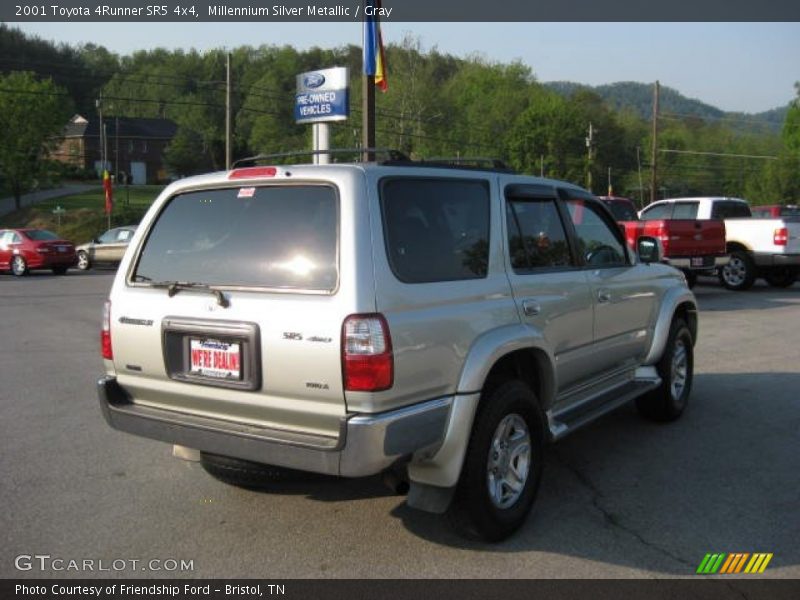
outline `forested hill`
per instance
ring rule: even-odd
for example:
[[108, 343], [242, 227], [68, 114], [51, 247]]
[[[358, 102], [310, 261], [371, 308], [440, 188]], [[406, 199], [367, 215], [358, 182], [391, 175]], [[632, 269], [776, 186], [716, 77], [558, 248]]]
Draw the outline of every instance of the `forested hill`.
[[[712, 120], [729, 120], [741, 127], [746, 126], [750, 118], [754, 122], [768, 123], [770, 131], [779, 132], [783, 124], [788, 110], [788, 105], [759, 113], [754, 114], [735, 112], [726, 112], [696, 99], [686, 97], [675, 89], [662, 85], [660, 92], [660, 112], [665, 115], [674, 115], [683, 117], [689, 115]], [[631, 110], [640, 117], [648, 120], [652, 117], [653, 85], [648, 83], [628, 82], [620, 82], [597, 86], [590, 86], [573, 82], [557, 81], [543, 84], [561, 94], [568, 97], [580, 90], [587, 90], [596, 93], [611, 107], [616, 110]]]

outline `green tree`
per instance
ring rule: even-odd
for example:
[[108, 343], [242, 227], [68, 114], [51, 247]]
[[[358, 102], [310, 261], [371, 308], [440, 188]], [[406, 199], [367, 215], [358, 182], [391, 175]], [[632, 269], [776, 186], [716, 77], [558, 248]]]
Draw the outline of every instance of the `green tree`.
[[785, 148], [796, 155], [800, 155], [800, 81], [794, 84], [798, 97], [793, 101], [787, 113], [782, 132], [782, 138]]
[[543, 92], [537, 98], [533, 99], [527, 109], [520, 114], [515, 125], [507, 137], [508, 155], [512, 166], [523, 172], [536, 173], [543, 169], [545, 176], [571, 181], [580, 185], [585, 184], [585, 139], [587, 123], [577, 105], [551, 92]]
[[49, 80], [40, 80], [31, 72], [13, 72], [6, 75], [0, 75], [0, 132], [0, 172], [12, 191], [17, 209], [19, 209], [22, 194], [28, 191], [38, 174], [42, 172], [45, 154], [55, 145], [71, 113], [71, 102], [64, 91]]

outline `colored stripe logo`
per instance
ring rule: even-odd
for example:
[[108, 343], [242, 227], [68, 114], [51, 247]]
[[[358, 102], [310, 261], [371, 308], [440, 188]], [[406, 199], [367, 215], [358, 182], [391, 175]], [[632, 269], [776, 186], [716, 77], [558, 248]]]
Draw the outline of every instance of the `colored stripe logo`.
[[745, 573], [750, 574], [763, 573], [767, 567], [773, 556], [773, 553], [707, 553], [696, 570], [696, 574], [734, 574]]

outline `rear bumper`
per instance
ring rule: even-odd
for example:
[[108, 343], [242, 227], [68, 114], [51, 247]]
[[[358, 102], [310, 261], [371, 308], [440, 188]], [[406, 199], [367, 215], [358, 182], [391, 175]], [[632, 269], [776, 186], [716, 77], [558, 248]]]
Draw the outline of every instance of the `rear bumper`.
[[[665, 257], [664, 262], [674, 267], [681, 269], [702, 271], [711, 270], [727, 265], [729, 261], [729, 255], [721, 255], [718, 256], [684, 257]], [[702, 258], [702, 264], [692, 264], [692, 258]]]
[[756, 266], [800, 266], [800, 254], [781, 254], [755, 253], [753, 255]]
[[31, 253], [25, 256], [28, 268], [33, 269], [67, 266], [67, 267], [75, 265], [77, 261], [77, 257], [74, 253], [66, 254], [47, 254]]
[[367, 476], [381, 472], [402, 457], [423, 450], [435, 451], [443, 442], [453, 399], [449, 397], [439, 398], [400, 409], [374, 415], [350, 415], [342, 420], [338, 439], [299, 434], [174, 412], [135, 404], [113, 377], [104, 377], [97, 382], [99, 400], [104, 417], [110, 426], [116, 429], [148, 438], [222, 455], [268, 464], [313, 472], [349, 477]]

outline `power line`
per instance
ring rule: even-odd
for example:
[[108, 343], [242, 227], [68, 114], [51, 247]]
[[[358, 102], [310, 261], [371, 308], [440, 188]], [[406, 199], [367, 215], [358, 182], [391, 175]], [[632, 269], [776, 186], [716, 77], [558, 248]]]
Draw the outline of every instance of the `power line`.
[[696, 114], [678, 113], [667, 112], [660, 115], [663, 117], [691, 118], [705, 120], [712, 120], [731, 121], [748, 122], [760, 124], [780, 125], [779, 121], [774, 121], [762, 118], [725, 116], [705, 116]]
[[759, 159], [768, 160], [778, 160], [779, 156], [765, 155], [752, 155], [744, 154], [720, 153], [701, 151], [678, 150], [674, 149], [659, 149], [659, 152], [692, 155], [717, 156], [717, 157], [738, 158]]

